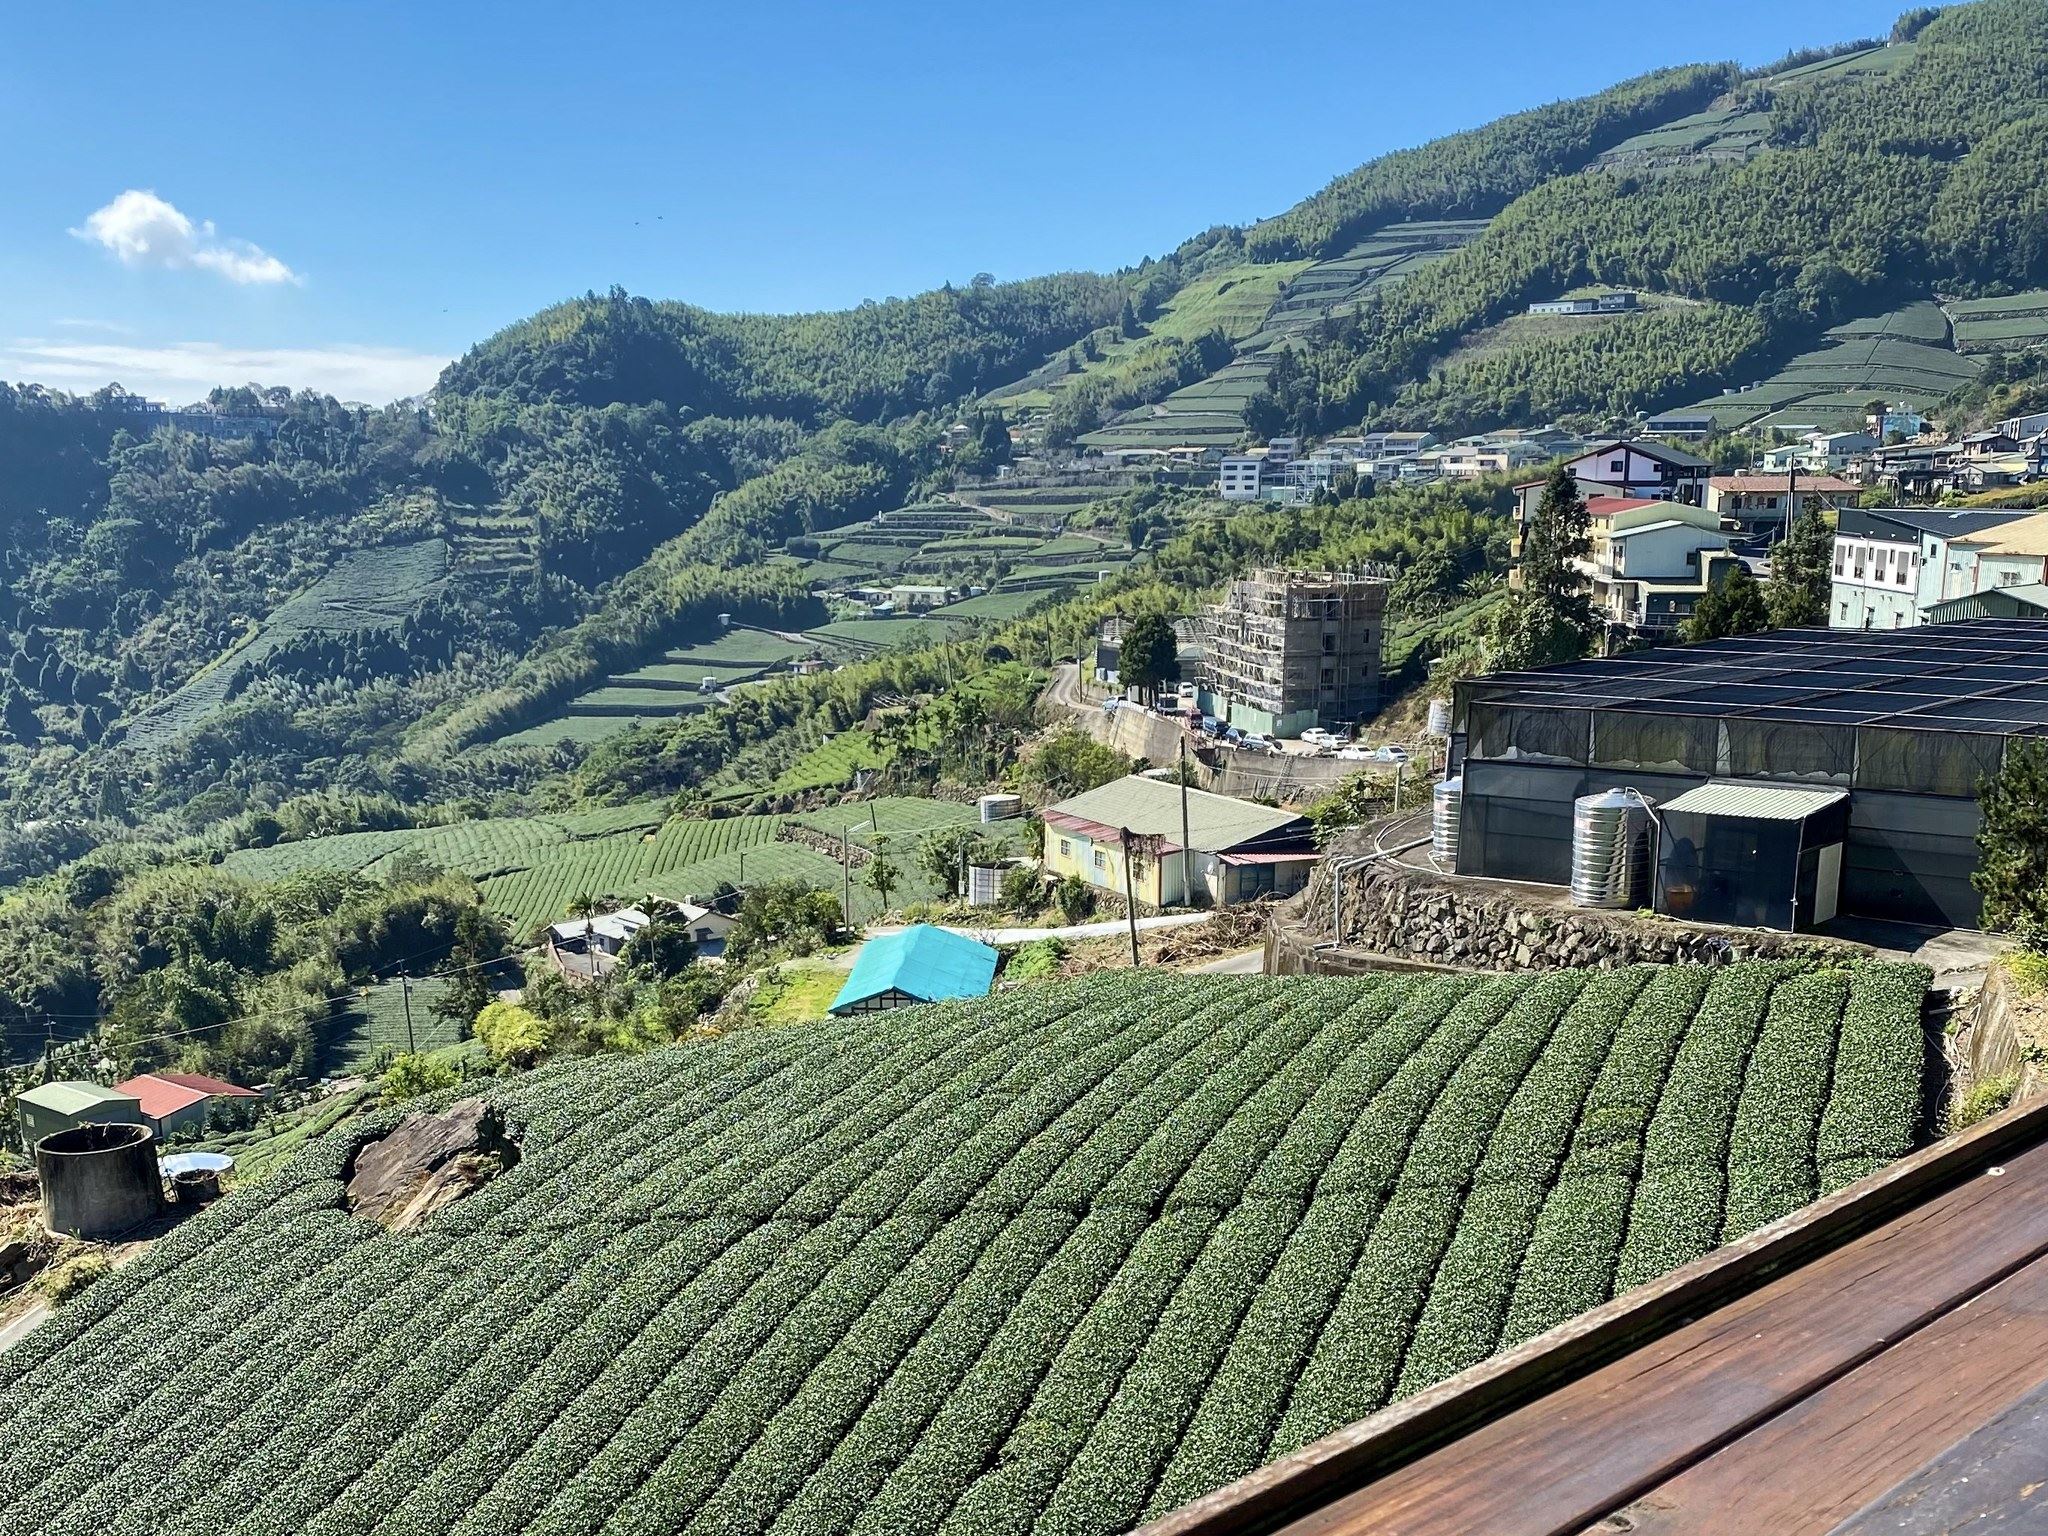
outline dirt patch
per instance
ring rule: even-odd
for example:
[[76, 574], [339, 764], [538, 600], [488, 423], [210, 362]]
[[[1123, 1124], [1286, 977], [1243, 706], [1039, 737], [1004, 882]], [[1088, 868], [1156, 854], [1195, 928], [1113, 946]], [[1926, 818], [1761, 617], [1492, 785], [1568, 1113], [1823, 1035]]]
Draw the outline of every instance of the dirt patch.
[[[1258, 902], [1222, 909], [1207, 923], [1139, 932], [1140, 965], [1177, 970], [1241, 952], [1262, 942], [1272, 909], [1270, 903]], [[1131, 954], [1128, 935], [1065, 942], [1057, 975], [1066, 978], [1131, 967]]]
[[480, 1100], [461, 1100], [438, 1115], [410, 1115], [389, 1135], [358, 1150], [348, 1174], [347, 1197], [349, 1209], [394, 1231], [412, 1230], [518, 1161], [518, 1148], [496, 1111]]

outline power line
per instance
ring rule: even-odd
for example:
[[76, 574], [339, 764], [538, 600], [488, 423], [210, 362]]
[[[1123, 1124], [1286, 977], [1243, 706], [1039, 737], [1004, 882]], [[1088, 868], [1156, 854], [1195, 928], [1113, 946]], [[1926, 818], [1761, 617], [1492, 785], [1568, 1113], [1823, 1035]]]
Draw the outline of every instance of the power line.
[[[158, 1043], [229, 1028], [237, 1024], [257, 1021], [274, 1015], [259, 1012], [240, 1016], [182, 1030], [123, 1040], [126, 1045], [136, 1046]], [[413, 980], [443, 979], [505, 963], [506, 956], [493, 960], [481, 961], [429, 973]], [[351, 989], [331, 995], [313, 1006], [330, 1006], [354, 999], [357, 990]], [[426, 950], [407, 958], [411, 959], [433, 951]]]

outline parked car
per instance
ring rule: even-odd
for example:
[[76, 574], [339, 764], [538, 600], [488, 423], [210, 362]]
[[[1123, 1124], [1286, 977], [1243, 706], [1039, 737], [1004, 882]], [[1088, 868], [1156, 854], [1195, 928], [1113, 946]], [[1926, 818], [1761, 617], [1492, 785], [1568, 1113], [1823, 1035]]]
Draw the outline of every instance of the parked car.
[[1374, 760], [1394, 764], [1407, 764], [1411, 759], [1408, 749], [1395, 745], [1389, 745], [1374, 749]]
[[1302, 744], [1320, 752], [1335, 747], [1340, 743], [1334, 733], [1319, 727], [1302, 730], [1299, 738]]
[[1240, 744], [1244, 740], [1245, 734], [1239, 727], [1232, 725], [1225, 728], [1222, 734], [1223, 740], [1230, 745]]
[[1361, 746], [1349, 745], [1334, 750], [1334, 757], [1340, 761], [1353, 762], [1368, 762], [1374, 760], [1372, 750]]
[[1203, 715], [1200, 720], [1200, 729], [1206, 734], [1212, 736], [1223, 736], [1225, 728], [1224, 723], [1216, 717], [1208, 715]]
[[1282, 750], [1277, 741], [1267, 733], [1253, 732], [1244, 734], [1238, 744], [1242, 750], [1275, 754]]

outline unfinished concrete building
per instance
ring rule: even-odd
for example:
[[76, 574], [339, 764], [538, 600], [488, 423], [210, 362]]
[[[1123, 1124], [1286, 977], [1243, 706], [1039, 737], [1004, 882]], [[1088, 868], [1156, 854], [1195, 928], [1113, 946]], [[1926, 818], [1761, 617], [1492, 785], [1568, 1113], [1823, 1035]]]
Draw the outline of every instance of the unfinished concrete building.
[[1391, 571], [1331, 572], [1267, 569], [1233, 581], [1224, 600], [1207, 614], [1201, 703], [1205, 711], [1249, 731], [1290, 738], [1311, 727], [1348, 725], [1376, 714], [1380, 701], [1383, 628]]

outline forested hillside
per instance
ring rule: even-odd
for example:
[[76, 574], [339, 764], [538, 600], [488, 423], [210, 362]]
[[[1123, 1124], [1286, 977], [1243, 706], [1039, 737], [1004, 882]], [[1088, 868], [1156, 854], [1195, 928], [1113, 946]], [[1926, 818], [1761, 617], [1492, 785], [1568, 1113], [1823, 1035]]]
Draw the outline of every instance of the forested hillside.
[[1098, 326], [1114, 321], [1130, 289], [1123, 280], [1090, 274], [1063, 274], [1001, 285], [987, 279], [839, 312], [789, 316], [716, 314], [685, 304], [630, 297], [621, 290], [559, 304], [497, 334], [452, 365], [441, 382], [443, 395], [590, 405], [662, 402], [690, 413], [779, 415], [812, 424], [834, 416], [870, 421], [951, 402], [1003, 382]]
[[[1760, 148], [1740, 161], [1680, 159], [1654, 175], [1599, 168], [1549, 178], [1506, 205], [1481, 238], [1442, 263], [1369, 301], [1276, 372], [1269, 417], [1313, 431], [1380, 415], [1427, 419], [1431, 396], [1410, 389], [1461, 337], [1541, 298], [1595, 281], [1750, 308], [1765, 340], [1736, 324], [1701, 333], [1696, 375], [1714, 381], [1764, 351], [1796, 352], [1830, 325], [1932, 292], [2011, 291], [2048, 281], [2048, 196], [2026, 167], [2048, 133], [2048, 5], [2041, 0], [1983, 0], [1903, 20], [1891, 46], [1900, 54], [1883, 72], [1828, 71], [1749, 79], [1734, 89], [1728, 108], [1761, 120]], [[1660, 355], [1667, 338], [1646, 324], [1625, 350], [1587, 351], [1580, 366], [1526, 401], [1531, 412], [1601, 409], [1614, 371]], [[1514, 411], [1514, 385], [1448, 380], [1463, 400], [1455, 423]], [[1634, 408], [1654, 407], [1689, 387], [1677, 380], [1631, 398]]]
[[[1235, 443], [1250, 433], [1406, 425], [1449, 431], [1558, 418], [1595, 426], [1750, 383], [1846, 339], [1888, 334], [1889, 314], [1937, 315], [1927, 301], [2047, 287], [2048, 0], [1985, 0], [1903, 17], [1890, 38], [1821, 48], [1754, 72], [1721, 63], [1677, 66], [1370, 161], [1283, 214], [1243, 228], [1215, 227], [1120, 272], [963, 283], [821, 315], [726, 315], [616, 291], [570, 300], [503, 329], [449, 368], [431, 399], [374, 410], [283, 389], [217, 391], [208, 407], [263, 430], [207, 434], [159, 423], [116, 390], [76, 400], [31, 387], [0, 389], [0, 798], [0, 880], [35, 873], [108, 838], [202, 836], [238, 815], [319, 788], [387, 795], [415, 808], [574, 793], [560, 776], [589, 754], [558, 742], [499, 747], [587, 691], [690, 643], [716, 615], [796, 630], [822, 622], [800, 563], [771, 558], [784, 541], [860, 522], [933, 495], [963, 463], [991, 463], [1017, 420], [1055, 444]], [[680, 788], [772, 737], [720, 709], [595, 753], [582, 780]], [[1438, 536], [1435, 520], [1393, 559], [1426, 566], [1404, 588], [1440, 606], [1488, 569], [1487, 537]], [[2030, 321], [1973, 323], [1964, 358], [1931, 333], [1957, 380], [2029, 378]], [[1592, 283], [1638, 288], [1647, 307], [1596, 326], [1521, 327], [1528, 303]], [[1203, 533], [1167, 548], [1145, 591], [1217, 580], [1252, 541]], [[1348, 557], [1375, 543], [1302, 523], [1266, 543]], [[971, 622], [1011, 620], [1042, 601], [1025, 588], [993, 595]], [[973, 454], [947, 459], [941, 434], [957, 416], [972, 422]], [[1730, 411], [1756, 418], [1782, 393], [1764, 390], [1731, 398]]]

